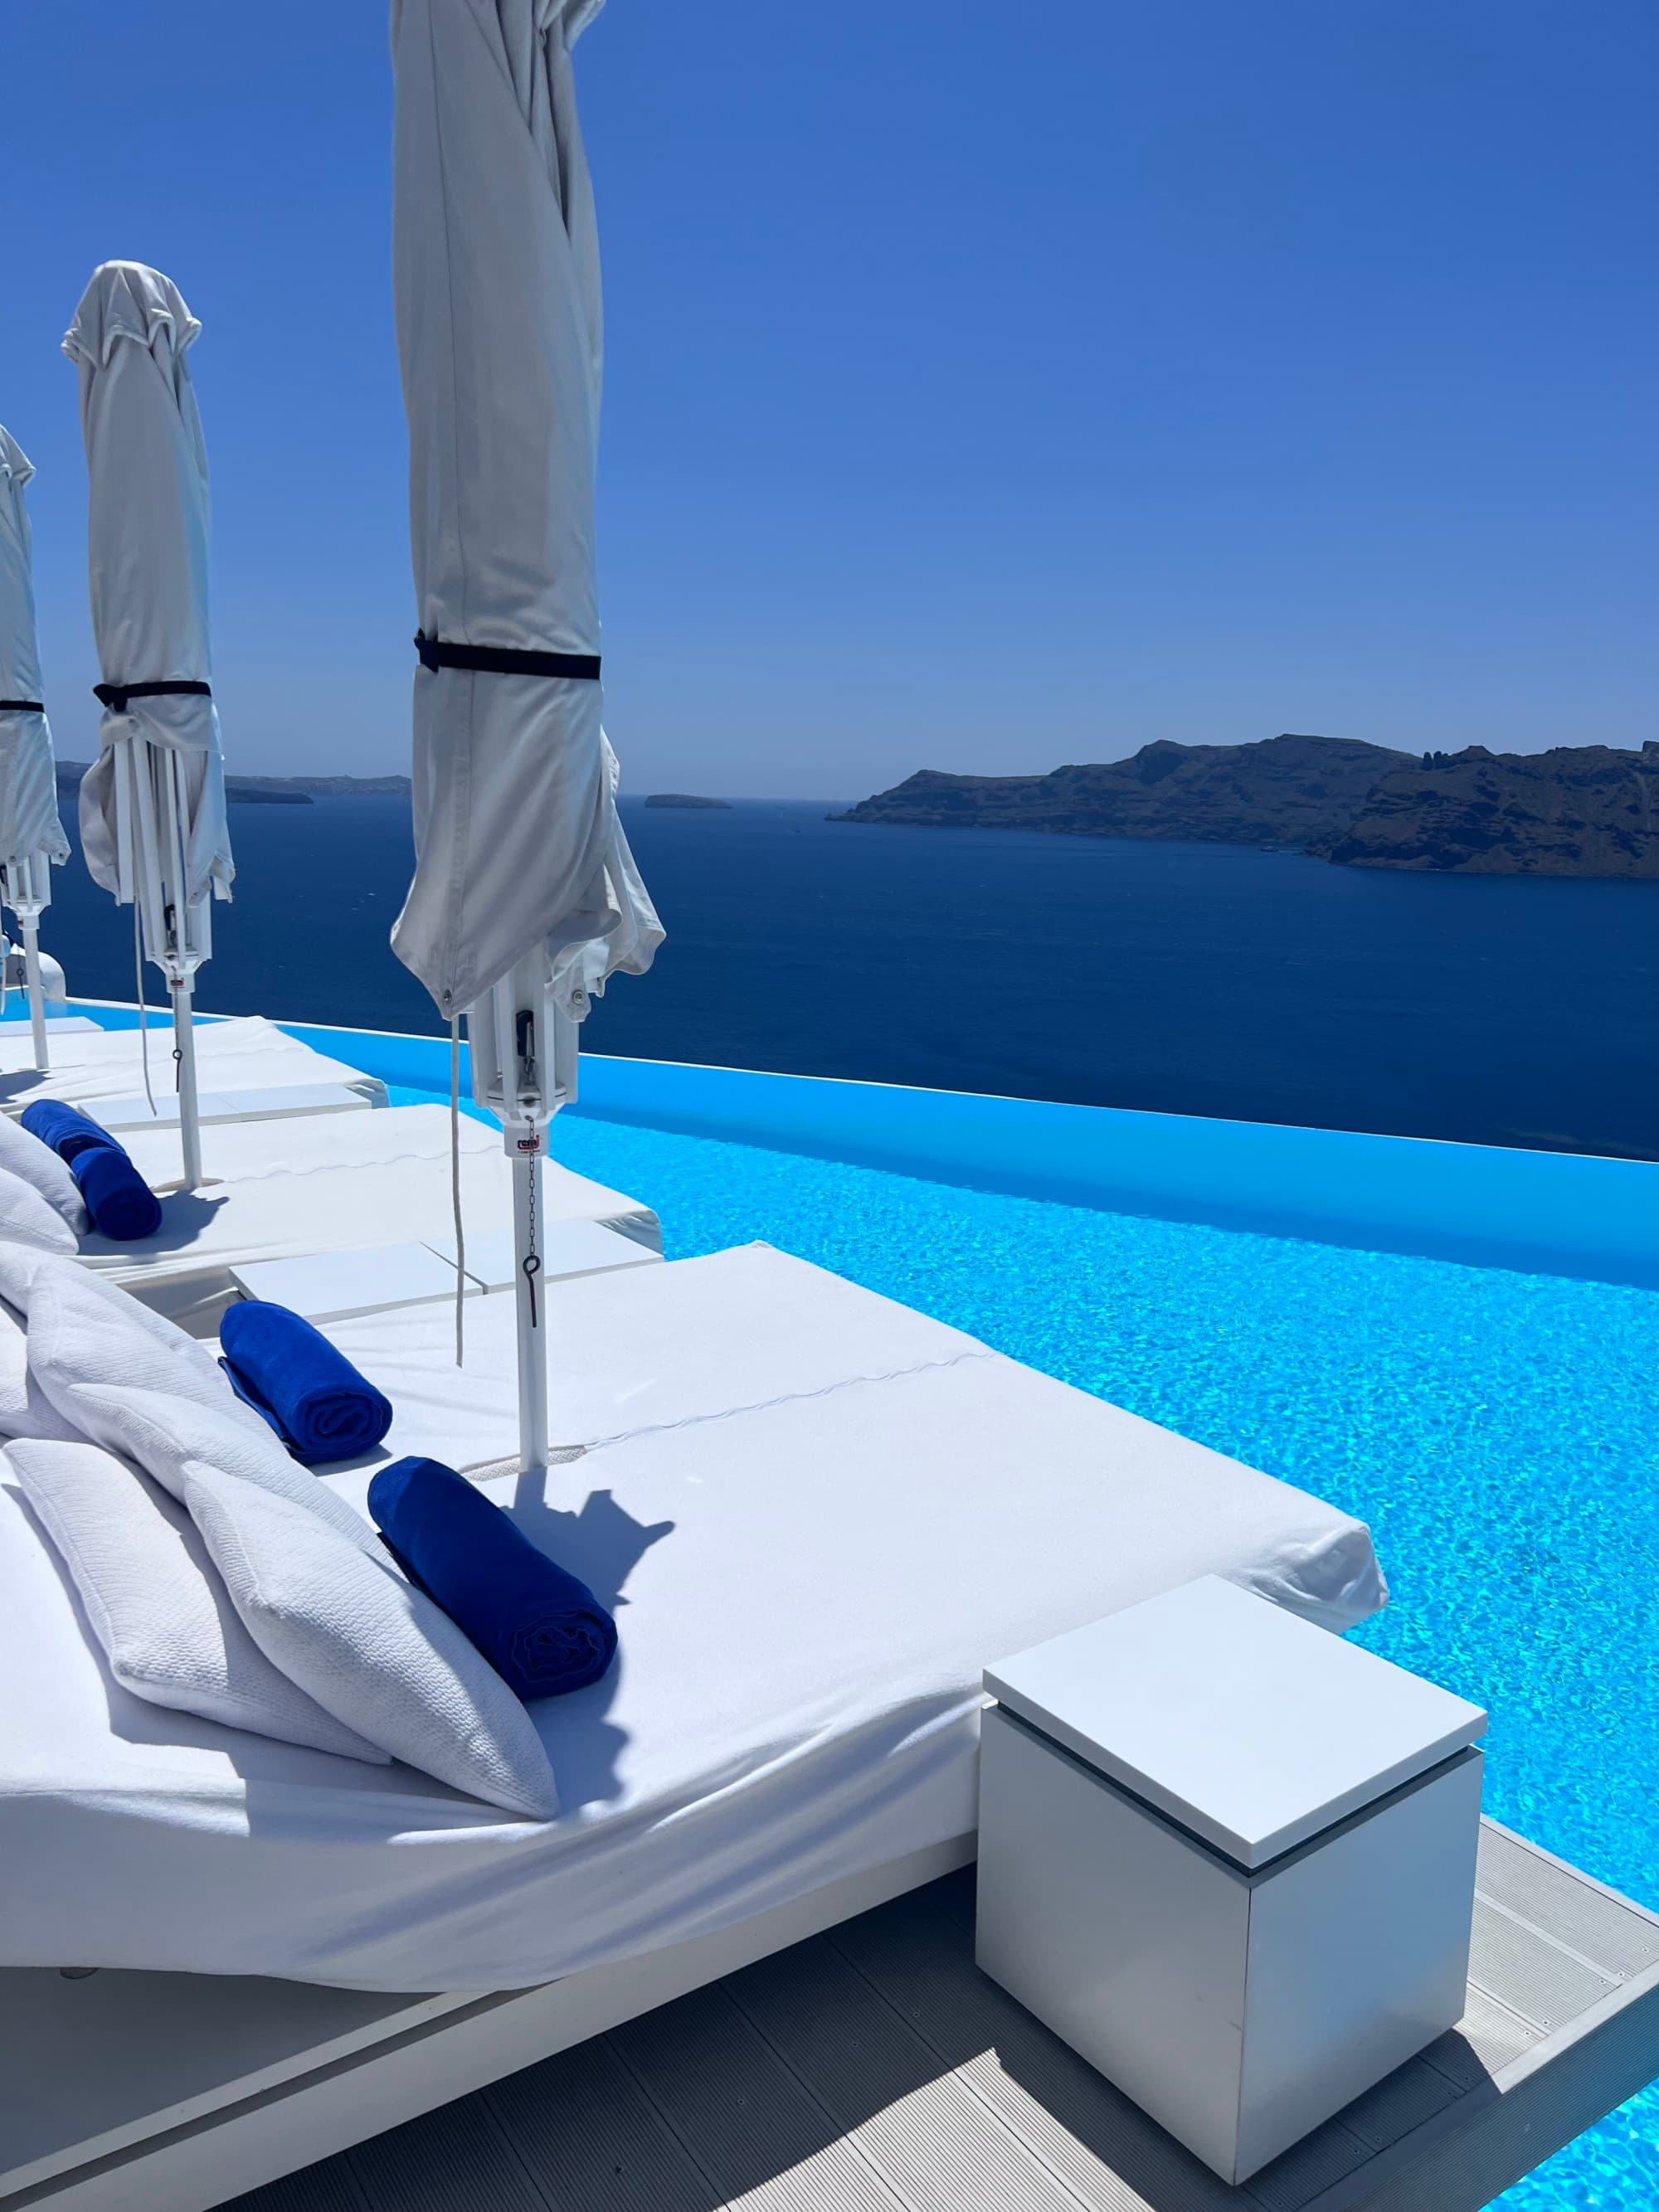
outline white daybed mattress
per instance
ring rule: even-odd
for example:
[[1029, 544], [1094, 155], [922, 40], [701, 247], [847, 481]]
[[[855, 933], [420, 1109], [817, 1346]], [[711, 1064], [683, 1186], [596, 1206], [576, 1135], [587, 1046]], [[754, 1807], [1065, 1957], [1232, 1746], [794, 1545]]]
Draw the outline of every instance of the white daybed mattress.
[[[1218, 1571], [1338, 1629], [1375, 1610], [1385, 1592], [1365, 1528], [1312, 1498], [1012, 1362], [966, 1337], [763, 1247], [548, 1287], [552, 1338], [573, 1347], [558, 1373], [559, 1433], [609, 1437], [536, 1484], [509, 1476], [485, 1486], [550, 1551], [620, 1606], [621, 1660], [603, 1684], [534, 1707], [567, 1809], [551, 1824], [527, 1823], [463, 1799], [404, 1768], [366, 1768], [145, 1707], [113, 1686], [79, 1623], [69, 1589], [15, 1488], [0, 1486], [0, 1680], [9, 1686], [0, 1746], [0, 1964], [101, 1964], [269, 1975], [391, 1991], [520, 1987], [696, 1936], [973, 1828], [981, 1671], [986, 1662], [1197, 1575]], [[375, 1368], [399, 1392], [421, 1382], [415, 1342]], [[371, 1330], [354, 1322], [331, 1332], [367, 1352]], [[362, 1474], [329, 1478], [348, 1497], [367, 1486]]]
[[[195, 1039], [199, 1090], [216, 1092], [327, 1084], [353, 1088], [378, 1105], [385, 1103], [384, 1083], [289, 1036], [263, 1017], [196, 1023]], [[83, 1033], [50, 1040], [51, 1068], [44, 1073], [35, 1070], [27, 1027], [21, 1038], [0, 1037], [0, 1109], [15, 1115], [35, 1099], [51, 1097], [79, 1105], [143, 1094], [144, 1078], [139, 1035], [136, 1029]], [[150, 1089], [157, 1095], [174, 1088], [171, 1015], [157, 1009], [148, 1028]], [[174, 1130], [171, 1172], [176, 1176], [178, 1137]]]
[[[192, 1194], [167, 1193], [165, 1185], [177, 1176], [178, 1137], [172, 1128], [133, 1132], [124, 1141], [141, 1174], [162, 1193], [163, 1224], [153, 1237], [120, 1243], [91, 1235], [82, 1241], [81, 1257], [195, 1334], [209, 1333], [232, 1293], [228, 1270], [234, 1264], [451, 1236], [453, 1232], [449, 1110], [437, 1104], [219, 1126], [204, 1133], [204, 1184]], [[460, 1122], [462, 1202], [465, 1224], [474, 1231], [497, 1230], [511, 1222], [511, 1169], [496, 1129], [466, 1116]], [[544, 1180], [546, 1219], [593, 1218], [659, 1251], [661, 1233], [654, 1214], [636, 1201], [549, 1162]]]

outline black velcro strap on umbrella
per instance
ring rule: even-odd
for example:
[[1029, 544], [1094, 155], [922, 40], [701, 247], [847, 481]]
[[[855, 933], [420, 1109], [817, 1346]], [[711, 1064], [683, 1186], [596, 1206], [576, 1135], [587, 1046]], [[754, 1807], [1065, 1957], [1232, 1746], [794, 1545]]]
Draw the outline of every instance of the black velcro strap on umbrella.
[[18, 699], [0, 698], [0, 711], [14, 711], [44, 714], [46, 710], [43, 703], [38, 701]]
[[125, 714], [129, 700], [142, 697], [184, 695], [211, 696], [211, 688], [206, 682], [189, 680], [171, 680], [132, 684], [99, 684], [93, 687], [94, 695], [106, 708], [118, 714]]
[[417, 632], [414, 640], [422, 665], [430, 672], [447, 667], [477, 672], [520, 673], [599, 681], [601, 669], [601, 657], [550, 651], [514, 649], [436, 640]]

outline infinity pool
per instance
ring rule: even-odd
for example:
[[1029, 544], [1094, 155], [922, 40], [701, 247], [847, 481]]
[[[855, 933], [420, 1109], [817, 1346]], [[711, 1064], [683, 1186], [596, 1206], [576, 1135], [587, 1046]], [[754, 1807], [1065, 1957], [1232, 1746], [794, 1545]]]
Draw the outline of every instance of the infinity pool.
[[[951, 1188], [871, 1170], [565, 1115], [554, 1124], [556, 1157], [656, 1208], [672, 1258], [763, 1238], [978, 1335], [1006, 1352], [1319, 1493], [1369, 1522], [1392, 1588], [1392, 1604], [1359, 1638], [1490, 1709], [1486, 1806], [1495, 1817], [1651, 1905], [1659, 1897], [1659, 1293], [1245, 1234]], [[1514, 2212], [1649, 2212], [1659, 2200], [1659, 2090], [1647, 2091], [1499, 2200]]]

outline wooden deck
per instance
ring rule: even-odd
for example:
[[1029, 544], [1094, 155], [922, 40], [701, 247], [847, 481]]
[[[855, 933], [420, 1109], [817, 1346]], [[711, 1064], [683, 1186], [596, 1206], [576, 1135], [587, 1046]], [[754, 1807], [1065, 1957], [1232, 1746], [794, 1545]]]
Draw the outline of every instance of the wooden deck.
[[237, 2212], [1472, 2212], [1659, 2073], [1659, 1920], [1488, 1822], [1484, 1828], [1468, 2010], [1462, 2025], [1238, 2191], [1214, 2178], [977, 1971], [972, 1958], [972, 1871], [951, 1876], [235, 2203]]

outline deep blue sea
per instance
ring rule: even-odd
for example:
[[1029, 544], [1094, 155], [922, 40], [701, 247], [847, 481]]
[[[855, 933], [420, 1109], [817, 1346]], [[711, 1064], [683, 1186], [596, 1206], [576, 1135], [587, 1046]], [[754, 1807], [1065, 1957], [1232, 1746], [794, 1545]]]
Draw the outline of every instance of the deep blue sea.
[[[626, 826], [670, 935], [649, 977], [617, 979], [587, 1025], [586, 1044], [599, 1051], [1154, 1109], [1659, 1157], [1659, 884], [1440, 877], [1359, 871], [1255, 848], [831, 823], [829, 803], [739, 803], [728, 811], [673, 811], [624, 801]], [[204, 1008], [372, 1027], [437, 1030], [435, 1011], [386, 947], [412, 862], [407, 801], [363, 798], [232, 809], [237, 897], [216, 911], [216, 951], [198, 988]], [[88, 996], [133, 997], [131, 918], [90, 884], [77, 858], [58, 872], [42, 941], [66, 963], [71, 989]]]

